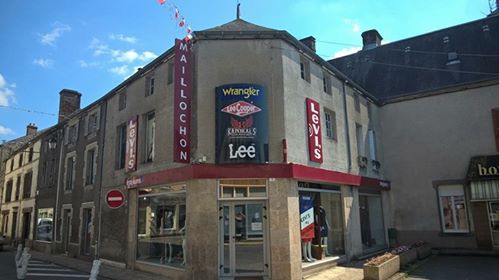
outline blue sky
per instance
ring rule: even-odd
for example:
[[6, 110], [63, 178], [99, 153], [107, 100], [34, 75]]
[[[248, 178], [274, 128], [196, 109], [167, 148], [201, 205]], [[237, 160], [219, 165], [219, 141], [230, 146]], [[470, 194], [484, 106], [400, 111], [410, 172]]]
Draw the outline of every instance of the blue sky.
[[[190, 27], [194, 30], [201, 30], [223, 24], [234, 19], [237, 0], [185, 1], [169, 1], [161, 7], [156, 0], [124, 0], [116, 1], [94, 0], [78, 1], [58, 0], [0, 1], [0, 141], [13, 139], [24, 135], [27, 123], [35, 122], [40, 129], [54, 125], [57, 121], [59, 91], [64, 88], [74, 89], [82, 93], [82, 108], [108, 92], [135, 71], [137, 67], [143, 66], [172, 46], [175, 38], [183, 38], [186, 34], [185, 29], [178, 28], [171, 5], [176, 5]], [[422, 0], [416, 1], [370, 0], [240, 0], [242, 19], [267, 27], [287, 31], [299, 39], [312, 35], [317, 39], [317, 53], [326, 59], [357, 50], [361, 42], [360, 32], [376, 28], [384, 38], [384, 42], [391, 42], [477, 19], [483, 18], [489, 11], [488, 0]]]

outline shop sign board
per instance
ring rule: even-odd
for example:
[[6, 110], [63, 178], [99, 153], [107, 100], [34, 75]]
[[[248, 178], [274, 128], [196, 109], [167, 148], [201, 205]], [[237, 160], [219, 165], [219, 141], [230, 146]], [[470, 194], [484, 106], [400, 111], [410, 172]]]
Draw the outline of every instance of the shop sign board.
[[308, 137], [309, 155], [310, 161], [319, 163], [323, 163], [322, 144], [322, 139], [320, 117], [320, 107], [319, 103], [309, 98], [306, 98], [307, 125], [308, 131]]
[[216, 163], [263, 163], [268, 162], [268, 118], [266, 94], [265, 89], [262, 85], [252, 84], [229, 84], [216, 87]]
[[113, 189], [109, 191], [108, 191], [106, 195], [106, 201], [109, 208], [114, 209], [121, 207], [124, 204], [125, 198], [124, 194], [119, 190], [117, 189]]
[[186, 163], [190, 163], [191, 137], [191, 105], [193, 85], [192, 62], [192, 44], [190, 41], [175, 39], [174, 75], [175, 79], [174, 84], [174, 142], [173, 148], [174, 158], [174, 162]]
[[137, 170], [137, 150], [138, 128], [138, 116], [135, 116], [127, 122], [126, 141], [125, 165], [125, 172], [131, 172]]
[[128, 189], [137, 187], [137, 186], [141, 185], [144, 181], [144, 177], [142, 176], [132, 176], [128, 178], [126, 178], [125, 183], [125, 184]]
[[489, 156], [478, 156], [471, 158], [469, 167], [468, 172], [468, 179], [473, 180], [497, 179], [499, 179], [499, 155], [493, 155]]

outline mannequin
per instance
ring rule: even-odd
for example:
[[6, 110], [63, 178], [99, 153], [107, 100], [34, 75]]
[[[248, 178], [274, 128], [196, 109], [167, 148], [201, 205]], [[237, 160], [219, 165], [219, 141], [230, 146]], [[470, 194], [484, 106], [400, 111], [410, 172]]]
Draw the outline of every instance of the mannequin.
[[313, 196], [310, 194], [301, 194], [299, 202], [300, 206], [300, 227], [301, 231], [302, 251], [302, 259], [307, 262], [312, 262], [316, 260], [312, 257], [311, 248], [311, 244], [312, 240], [315, 236], [314, 225], [314, 219]]
[[321, 206], [319, 208], [317, 220], [318, 220], [320, 233], [321, 239], [321, 243], [325, 248], [325, 255], [328, 256], [332, 256], [328, 249], [328, 237], [329, 229], [330, 227], [326, 216], [326, 212], [324, 208]]

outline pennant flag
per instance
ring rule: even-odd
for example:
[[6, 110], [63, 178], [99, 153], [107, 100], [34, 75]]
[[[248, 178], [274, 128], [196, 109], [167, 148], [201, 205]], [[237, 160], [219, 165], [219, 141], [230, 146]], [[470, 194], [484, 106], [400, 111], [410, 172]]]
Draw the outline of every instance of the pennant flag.
[[158, 0], [159, 4], [162, 5], [166, 3], [166, 0]]
[[191, 29], [189, 25], [187, 27], [187, 33], [189, 33], [190, 34], [192, 30]]
[[193, 38], [192, 34], [188, 34], [184, 39], [187, 43], [189, 41]]
[[179, 23], [179, 26], [182, 27], [185, 25], [185, 21], [183, 17]]
[[179, 13], [178, 9], [175, 9], [175, 19], [178, 19], [179, 17]]

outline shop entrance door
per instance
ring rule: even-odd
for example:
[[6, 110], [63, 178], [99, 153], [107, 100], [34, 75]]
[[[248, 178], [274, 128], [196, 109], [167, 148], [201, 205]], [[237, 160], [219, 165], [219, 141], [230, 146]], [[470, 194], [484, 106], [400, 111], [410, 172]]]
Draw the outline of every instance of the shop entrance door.
[[491, 232], [493, 244], [494, 247], [499, 247], [499, 202], [490, 202], [489, 205], [489, 212], [491, 228]]
[[237, 276], [259, 276], [263, 277], [268, 274], [268, 261], [267, 254], [266, 229], [267, 215], [265, 202], [261, 201], [253, 201], [249, 202], [238, 201], [236, 202], [222, 202], [219, 209], [220, 237], [220, 274], [223, 279], [232, 279]]

